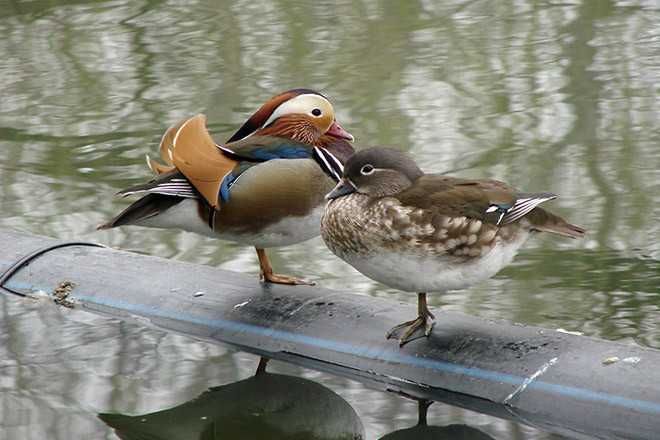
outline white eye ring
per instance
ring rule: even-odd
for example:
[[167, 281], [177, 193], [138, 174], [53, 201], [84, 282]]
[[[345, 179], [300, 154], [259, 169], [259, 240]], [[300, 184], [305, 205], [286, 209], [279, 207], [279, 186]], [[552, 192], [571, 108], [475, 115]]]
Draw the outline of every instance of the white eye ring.
[[366, 164], [360, 169], [360, 173], [363, 175], [369, 175], [374, 173], [375, 169], [372, 164]]

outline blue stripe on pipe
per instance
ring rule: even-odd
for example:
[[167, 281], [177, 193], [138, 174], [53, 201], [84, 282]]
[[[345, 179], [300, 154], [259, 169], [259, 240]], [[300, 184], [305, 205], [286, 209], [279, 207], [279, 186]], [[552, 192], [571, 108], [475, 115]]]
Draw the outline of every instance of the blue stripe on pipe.
[[[400, 352], [382, 348], [368, 348], [333, 340], [293, 333], [286, 331], [222, 319], [212, 319], [195, 316], [187, 313], [166, 311], [154, 306], [149, 306], [90, 296], [75, 294], [74, 298], [80, 301], [100, 305], [134, 313], [146, 317], [155, 317], [187, 322], [221, 330], [252, 334], [289, 342], [299, 343], [315, 347], [371, 359], [409, 365], [457, 375], [463, 375], [473, 378], [520, 386], [526, 378], [514, 375], [442, 361], [411, 356]], [[628, 398], [622, 396], [576, 387], [551, 383], [536, 379], [526, 388], [590, 402], [598, 402], [647, 413], [660, 414], [660, 403]], [[46, 291], [49, 289], [39, 289], [32, 285], [10, 281], [7, 286], [13, 289], [29, 289]]]

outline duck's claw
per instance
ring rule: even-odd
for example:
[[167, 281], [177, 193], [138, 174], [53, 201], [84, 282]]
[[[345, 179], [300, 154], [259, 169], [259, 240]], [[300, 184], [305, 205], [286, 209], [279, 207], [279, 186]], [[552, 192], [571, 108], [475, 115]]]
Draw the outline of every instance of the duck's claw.
[[276, 284], [293, 285], [307, 285], [312, 286], [316, 284], [315, 282], [292, 276], [277, 274], [270, 272], [268, 273], [262, 272], [260, 278], [264, 282], [272, 283]]
[[414, 339], [413, 334], [419, 329], [424, 329], [424, 335], [428, 337], [431, 333], [435, 322], [431, 316], [419, 316], [414, 320], [408, 321], [394, 327], [387, 333], [386, 338], [389, 339], [393, 338], [396, 333], [401, 329], [405, 329], [403, 333], [399, 338], [399, 346], [402, 346]]
[[413, 320], [405, 322], [394, 327], [387, 332], [386, 339], [391, 339], [400, 330], [405, 329], [399, 340], [399, 347], [416, 338], [412, 337], [416, 330], [423, 328], [424, 330], [424, 335], [428, 337], [431, 333], [435, 322], [435, 317], [428, 308], [426, 302], [426, 293], [420, 293], [418, 299], [418, 317]]
[[308, 281], [304, 279], [292, 276], [277, 274], [273, 272], [273, 269], [269, 259], [266, 254], [264, 249], [260, 248], [256, 248], [257, 253], [260, 265], [260, 277], [261, 281], [275, 284], [294, 285], [308, 285], [312, 286], [316, 284], [315, 282]]

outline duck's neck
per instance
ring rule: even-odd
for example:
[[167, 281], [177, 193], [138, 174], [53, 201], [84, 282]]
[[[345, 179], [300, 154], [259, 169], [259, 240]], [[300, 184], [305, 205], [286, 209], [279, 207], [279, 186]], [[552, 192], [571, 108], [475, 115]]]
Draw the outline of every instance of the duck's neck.
[[345, 139], [339, 138], [325, 134], [318, 139], [315, 145], [325, 148], [339, 160], [344, 165], [348, 159], [355, 151], [351, 143]]

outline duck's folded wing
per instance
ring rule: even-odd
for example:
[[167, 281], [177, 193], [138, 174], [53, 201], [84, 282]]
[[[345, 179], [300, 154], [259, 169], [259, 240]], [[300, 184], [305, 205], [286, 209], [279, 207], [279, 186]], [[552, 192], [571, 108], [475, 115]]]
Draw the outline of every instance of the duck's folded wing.
[[231, 157], [240, 160], [258, 162], [262, 162], [275, 159], [288, 159], [313, 158], [313, 145], [298, 142], [288, 138], [275, 136], [264, 136], [254, 135], [239, 141], [226, 144], [218, 147], [222, 152]]
[[238, 163], [235, 159], [229, 157], [221, 151], [211, 137], [206, 127], [206, 117], [200, 114], [185, 121], [175, 133], [170, 151], [173, 165], [178, 169], [211, 206], [220, 210], [221, 200], [221, 191], [223, 184], [227, 185], [227, 180]]
[[528, 214], [541, 203], [556, 198], [556, 194], [548, 193], [521, 193], [505, 183], [494, 180], [477, 180], [456, 178], [440, 175], [427, 175], [420, 178], [411, 189], [404, 191], [400, 197], [402, 202], [409, 205], [432, 210], [436, 213], [449, 216], [462, 216], [476, 219], [498, 226], [516, 222]]
[[201, 114], [174, 125], [167, 130], [160, 144], [160, 154], [165, 165], [149, 160], [149, 167], [157, 173], [169, 173], [175, 167], [207, 202], [216, 209], [220, 209], [221, 204], [229, 200], [230, 189], [232, 185], [245, 170], [259, 163], [275, 159], [290, 159], [313, 158], [314, 146], [282, 137], [253, 135], [241, 140], [223, 145], [216, 144], [206, 129], [206, 117]]
[[[250, 163], [254, 164], [276, 159], [314, 159], [328, 176], [336, 181], [340, 179], [343, 169], [342, 162], [324, 146], [314, 146], [309, 144], [298, 142], [288, 138], [273, 136], [261, 136], [257, 135], [219, 147], [226, 155], [240, 161], [244, 164]], [[349, 143], [348, 148], [352, 149]]]
[[404, 191], [397, 196], [402, 204], [426, 210], [436, 215], [473, 218], [489, 223], [497, 224], [497, 217], [488, 212], [489, 207], [494, 204], [511, 205], [515, 202], [515, 196], [509, 188], [496, 181], [483, 181], [455, 178], [442, 175], [426, 175], [419, 178], [412, 187]]

